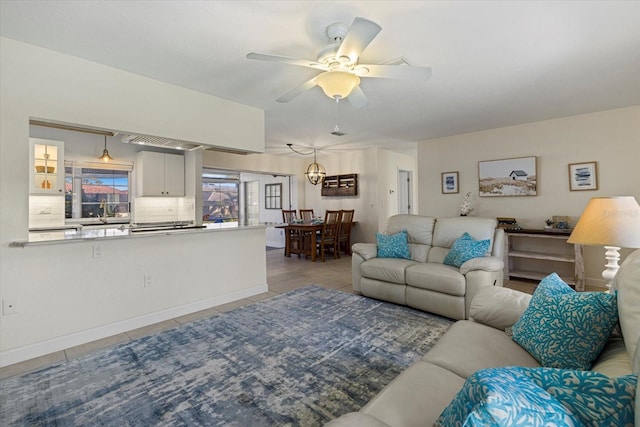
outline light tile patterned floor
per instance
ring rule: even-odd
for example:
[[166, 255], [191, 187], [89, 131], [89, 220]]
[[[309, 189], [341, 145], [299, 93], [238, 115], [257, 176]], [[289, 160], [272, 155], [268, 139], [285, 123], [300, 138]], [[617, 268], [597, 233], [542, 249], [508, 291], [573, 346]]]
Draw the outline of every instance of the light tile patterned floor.
[[[284, 249], [266, 251], [268, 292], [215, 307], [117, 335], [9, 366], [0, 369], [0, 378], [4, 378], [44, 367], [51, 364], [81, 356], [97, 350], [135, 339], [199, 319], [224, 312], [302, 287], [314, 284], [320, 286], [344, 292], [354, 293], [351, 284], [351, 257], [342, 255], [340, 259], [334, 259], [327, 256], [325, 263], [319, 260], [315, 262], [294, 256], [290, 258], [283, 256]], [[535, 284], [530, 282], [510, 281], [506, 286], [526, 292], [532, 293], [535, 288]]]

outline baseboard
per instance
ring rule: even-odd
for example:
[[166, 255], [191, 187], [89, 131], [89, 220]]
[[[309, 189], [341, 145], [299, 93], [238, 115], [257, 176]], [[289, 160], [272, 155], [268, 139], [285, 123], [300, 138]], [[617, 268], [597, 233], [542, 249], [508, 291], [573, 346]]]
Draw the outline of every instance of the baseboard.
[[175, 307], [138, 317], [66, 335], [41, 342], [5, 351], [0, 353], [0, 367], [4, 367], [94, 341], [185, 315], [263, 293], [268, 291], [268, 285], [265, 284], [191, 303]]

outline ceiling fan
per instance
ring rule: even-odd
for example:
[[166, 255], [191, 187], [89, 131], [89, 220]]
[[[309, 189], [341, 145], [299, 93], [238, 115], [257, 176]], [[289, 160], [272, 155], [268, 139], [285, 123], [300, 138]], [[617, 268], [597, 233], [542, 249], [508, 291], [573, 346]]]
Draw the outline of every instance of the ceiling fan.
[[282, 56], [254, 53], [247, 54], [247, 59], [281, 62], [316, 69], [323, 72], [318, 75], [294, 88], [278, 98], [276, 102], [288, 102], [308, 90], [316, 86], [320, 86], [327, 96], [338, 101], [346, 97], [355, 108], [361, 108], [367, 105], [368, 101], [360, 86], [360, 78], [382, 78], [416, 80], [427, 80], [431, 74], [431, 68], [425, 67], [409, 66], [403, 57], [381, 64], [359, 64], [359, 58], [362, 52], [371, 42], [382, 29], [379, 25], [371, 21], [357, 16], [350, 27], [342, 23], [336, 23], [329, 25], [326, 29], [326, 34], [332, 42], [320, 51], [316, 61]]

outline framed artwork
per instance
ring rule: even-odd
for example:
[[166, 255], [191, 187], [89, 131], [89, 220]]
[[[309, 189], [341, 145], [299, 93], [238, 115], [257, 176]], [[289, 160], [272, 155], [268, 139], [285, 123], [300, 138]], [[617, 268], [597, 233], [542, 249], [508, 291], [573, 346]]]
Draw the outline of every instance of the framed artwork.
[[536, 156], [528, 157], [505, 159], [500, 160], [482, 161], [478, 161], [479, 187], [479, 196], [484, 197], [515, 196], [537, 196], [537, 173]]
[[265, 209], [282, 209], [282, 183], [276, 183], [274, 184], [265, 184]]
[[442, 194], [455, 194], [459, 193], [459, 183], [458, 170], [453, 172], [444, 172], [441, 174], [441, 178]]
[[593, 161], [593, 162], [578, 163], [568, 164], [569, 178], [569, 183], [570, 191], [596, 190], [598, 189], [597, 174], [597, 162]]

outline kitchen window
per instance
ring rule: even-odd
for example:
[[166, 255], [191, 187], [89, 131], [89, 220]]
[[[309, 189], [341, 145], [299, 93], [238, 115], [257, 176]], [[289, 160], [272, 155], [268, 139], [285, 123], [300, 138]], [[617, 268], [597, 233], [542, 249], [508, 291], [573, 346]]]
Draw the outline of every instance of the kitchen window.
[[95, 167], [91, 165], [75, 164], [71, 162], [65, 162], [65, 217], [72, 220], [79, 219], [98, 219], [104, 222], [128, 222], [130, 218], [130, 177], [131, 167], [126, 165], [115, 165]]
[[203, 168], [202, 181], [203, 209], [203, 221], [219, 223], [226, 222], [239, 222], [239, 192], [240, 174], [236, 173]]

